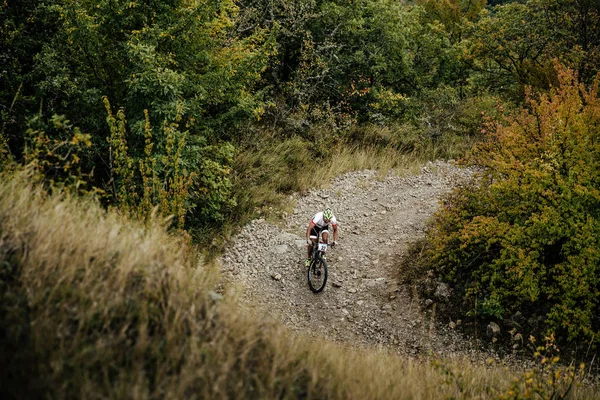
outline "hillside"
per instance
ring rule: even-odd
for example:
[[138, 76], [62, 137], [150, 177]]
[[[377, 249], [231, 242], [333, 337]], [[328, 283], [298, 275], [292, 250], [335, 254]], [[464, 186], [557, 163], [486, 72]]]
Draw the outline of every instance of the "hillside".
[[[316, 190], [294, 197], [295, 206], [290, 216], [285, 214], [272, 221], [256, 220], [244, 228], [233, 240], [221, 260], [224, 275], [229, 282], [242, 284], [243, 302], [250, 307], [259, 305], [295, 331], [305, 334], [312, 334], [353, 345], [382, 346], [403, 355], [471, 356], [480, 360], [496, 356], [493, 351], [483, 351], [481, 342], [463, 338], [456, 330], [456, 322], [439, 317], [440, 325], [434, 321], [435, 307], [421, 303], [411, 287], [398, 284], [398, 264], [407, 253], [407, 246], [423, 235], [426, 223], [436, 209], [441, 195], [469, 179], [471, 172], [448, 163], [439, 161], [426, 164], [417, 175], [402, 177], [391, 174], [382, 178], [374, 171], [353, 172], [334, 179], [326, 189]], [[339, 220], [340, 229], [339, 246], [329, 250], [330, 275], [325, 292], [314, 295], [306, 284], [305, 253], [305, 231], [312, 214], [330, 205]], [[442, 301], [449, 295], [447, 286], [439, 285], [438, 298]]]
[[[373, 173], [355, 173], [337, 180], [328, 191], [309, 194], [292, 223], [304, 221], [302, 214], [323, 200], [321, 196], [334, 196], [336, 183], [349, 192], [367, 193], [359, 182], [371, 182], [373, 188], [361, 202], [371, 205], [371, 211], [347, 212], [330, 198], [346, 228], [340, 247], [331, 264], [340, 288], [329, 287], [322, 296], [309, 296], [300, 272], [283, 275], [279, 282], [262, 273], [265, 290], [259, 293], [254, 285], [247, 300], [260, 298], [285, 314], [290, 302], [299, 305], [292, 328], [303, 327], [295, 334], [260, 311], [253, 312], [238, 306], [233, 295], [222, 297], [213, 292], [215, 271], [201, 262], [186, 242], [167, 234], [157, 221], [145, 226], [113, 212], [104, 212], [95, 202], [57, 193], [50, 196], [26, 174], [2, 175], [0, 190], [0, 332], [2, 338], [0, 388], [3, 398], [121, 398], [144, 399], [184, 398], [211, 399], [279, 398], [286, 399], [436, 399], [449, 396], [468, 398], [503, 398], [538, 387], [541, 393], [564, 392], [565, 375], [555, 384], [548, 384], [537, 369], [525, 375], [507, 373], [503, 366], [483, 366], [460, 357], [413, 358], [369, 346], [359, 349], [335, 344], [319, 335], [348, 339], [344, 334], [326, 335], [326, 328], [350, 331], [345, 310], [364, 327], [366, 316], [385, 328], [366, 334], [354, 343], [384, 343], [400, 312], [411, 306], [404, 292], [378, 291], [392, 280], [382, 254], [393, 254], [389, 247], [394, 240], [400, 252], [406, 237], [415, 233], [435, 204], [433, 195], [448, 189], [448, 184], [460, 177], [460, 172], [447, 165], [438, 163], [439, 173], [426, 173], [414, 178], [388, 178], [380, 182], [371, 180]], [[342, 259], [360, 261], [358, 245], [364, 243], [353, 231], [372, 211], [380, 216], [399, 217], [404, 214], [415, 226], [397, 230], [397, 239], [378, 242], [371, 250], [375, 262], [373, 280], [351, 279]], [[420, 333], [417, 345], [440, 350], [448, 336], [429, 331], [433, 340], [427, 340], [422, 315], [413, 307], [408, 317]], [[411, 332], [398, 325], [394, 332], [402, 350], [414, 351], [407, 337]], [[592, 389], [576, 385], [573, 398], [587, 399], [599, 397]], [[259, 221], [247, 229], [283, 235], [277, 228]], [[303, 254], [291, 251], [289, 268], [296, 268]], [[402, 194], [392, 190], [394, 181], [407, 191]], [[460, 340], [452, 338], [445, 345], [462, 347]], [[284, 273], [285, 264], [276, 264], [272, 272]], [[316, 338], [305, 335], [313, 326], [319, 333]], [[275, 248], [282, 250], [294, 242], [278, 243]], [[341, 307], [337, 311], [324, 307], [327, 303]], [[415, 207], [424, 211], [415, 215], [408, 211]], [[339, 302], [356, 299], [356, 306]], [[375, 206], [380, 199], [389, 209]], [[365, 313], [357, 311], [361, 300]]]
[[[29, 0], [0, 2], [0, 396], [11, 399], [441, 399], [600, 399], [598, 358], [600, 327], [600, 0], [170, 0]], [[312, 294], [306, 281], [304, 233], [310, 216], [330, 206], [340, 222], [339, 246], [328, 249], [329, 277], [324, 293]]]

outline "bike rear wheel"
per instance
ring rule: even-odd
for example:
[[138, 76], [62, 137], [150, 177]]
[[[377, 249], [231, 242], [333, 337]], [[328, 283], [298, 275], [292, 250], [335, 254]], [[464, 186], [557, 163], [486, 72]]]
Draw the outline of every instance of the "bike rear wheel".
[[319, 257], [313, 259], [308, 269], [307, 275], [308, 281], [309, 286], [312, 292], [317, 293], [322, 291], [326, 285], [328, 272], [327, 267], [326, 261]]

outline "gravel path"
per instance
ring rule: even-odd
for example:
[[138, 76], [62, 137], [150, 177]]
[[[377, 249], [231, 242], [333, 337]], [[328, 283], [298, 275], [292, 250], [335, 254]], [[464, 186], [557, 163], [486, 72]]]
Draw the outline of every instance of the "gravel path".
[[[419, 175], [407, 177], [389, 176], [378, 180], [375, 170], [349, 173], [333, 180], [328, 189], [311, 191], [306, 196], [295, 196], [296, 204], [292, 215], [283, 216], [277, 225], [261, 219], [253, 221], [236, 236], [221, 260], [223, 277], [231, 283], [241, 285], [244, 289], [240, 301], [247, 307], [261, 306], [294, 331], [323, 336], [333, 340], [359, 346], [370, 345], [382, 346], [410, 356], [434, 352], [440, 355], [460, 354], [481, 356], [480, 350], [454, 330], [455, 322], [438, 316], [438, 324], [432, 322], [431, 310], [425, 310], [410, 294], [411, 289], [397, 284], [397, 266], [406, 253], [409, 244], [423, 235], [426, 221], [433, 215], [441, 195], [471, 176], [471, 172], [445, 162], [434, 162], [424, 166]], [[339, 246], [328, 251], [329, 277], [325, 291], [314, 295], [307, 286], [304, 262], [306, 251], [304, 233], [311, 217], [326, 206], [331, 207], [339, 222], [340, 231]]]

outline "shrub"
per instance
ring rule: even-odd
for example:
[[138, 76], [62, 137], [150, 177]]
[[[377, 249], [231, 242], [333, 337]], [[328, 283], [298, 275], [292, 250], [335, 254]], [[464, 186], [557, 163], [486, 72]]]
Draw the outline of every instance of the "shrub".
[[112, 199], [123, 211], [129, 212], [142, 220], [148, 220], [156, 207], [163, 216], [175, 216], [175, 226], [180, 229], [184, 227], [185, 216], [190, 207], [190, 189], [195, 175], [182, 168], [182, 154], [187, 136], [187, 132], [178, 131], [180, 116], [176, 117], [175, 122], [164, 122], [162, 131], [164, 142], [159, 151], [155, 151], [155, 143], [147, 109], [145, 113], [146, 121], [144, 127], [145, 144], [144, 151], [144, 157], [137, 158], [131, 155], [127, 140], [126, 123], [124, 110], [120, 109], [115, 118], [108, 100], [105, 96], [104, 101], [107, 112], [107, 122], [111, 131], [111, 135], [107, 140], [110, 146], [110, 168], [112, 188]]
[[[533, 356], [538, 366], [518, 375], [504, 392], [498, 394], [497, 400], [521, 399], [525, 400], [536, 399], [552, 399], [563, 400], [568, 398], [572, 398], [571, 393], [578, 383], [583, 380], [585, 373], [585, 366], [582, 362], [577, 369], [573, 363], [567, 366], [561, 365], [560, 361], [559, 350], [554, 343], [554, 338], [551, 336], [545, 338], [545, 344], [537, 346]], [[532, 335], [530, 339], [531, 345], [535, 345], [536, 339]]]
[[[64, 116], [53, 115], [49, 123], [38, 117], [31, 119], [28, 123], [28, 128], [25, 134], [24, 162], [32, 167], [39, 176], [43, 177], [47, 187], [51, 189], [61, 188], [67, 190], [85, 192], [91, 172], [82, 172], [81, 159], [87, 156], [87, 152], [91, 145], [90, 135], [82, 133], [78, 127], [74, 127]], [[2, 153], [0, 150], [0, 158]]]
[[600, 320], [597, 315], [600, 298], [600, 177], [597, 172], [600, 165], [600, 100], [598, 96], [598, 81], [589, 89], [578, 83], [575, 72], [558, 67], [560, 86], [553, 88], [549, 94], [528, 95], [527, 107], [500, 123], [489, 123], [489, 139], [474, 152], [469, 161], [484, 167], [477, 181], [459, 189], [446, 199], [428, 234], [422, 267], [435, 269], [442, 278], [455, 284], [457, 297], [462, 299], [461, 312], [470, 312], [491, 319], [508, 319], [518, 311], [527, 318], [529, 329], [541, 329], [556, 334], [557, 340], [591, 340], [600, 331]]

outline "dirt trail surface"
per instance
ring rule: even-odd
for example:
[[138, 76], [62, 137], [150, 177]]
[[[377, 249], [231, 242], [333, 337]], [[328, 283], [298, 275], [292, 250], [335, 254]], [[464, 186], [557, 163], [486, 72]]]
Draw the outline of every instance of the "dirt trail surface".
[[[441, 318], [442, 324], [433, 324], [430, 307], [427, 311], [410, 293], [411, 289], [397, 284], [399, 260], [406, 255], [408, 245], [423, 235], [426, 221], [431, 218], [438, 205], [440, 196], [471, 176], [471, 172], [445, 162], [434, 162], [424, 166], [419, 175], [407, 177], [389, 176], [379, 180], [375, 171], [365, 171], [349, 173], [333, 180], [327, 189], [311, 191], [306, 196], [296, 196], [296, 204], [292, 215], [283, 216], [277, 225], [261, 219], [253, 221], [236, 236], [221, 260], [223, 275], [226, 280], [244, 287], [241, 302], [249, 306], [261, 306], [293, 330], [355, 345], [374, 345], [383, 346], [407, 355], [427, 354], [432, 351], [440, 355], [457, 354], [467, 355], [476, 353], [471, 341], [466, 341], [453, 329], [455, 322]], [[305, 232], [311, 217], [326, 206], [331, 207], [338, 221], [340, 230], [339, 245], [328, 250], [329, 278], [323, 293], [313, 294], [308, 287], [304, 262], [306, 255]], [[445, 296], [442, 285], [440, 296]]]

